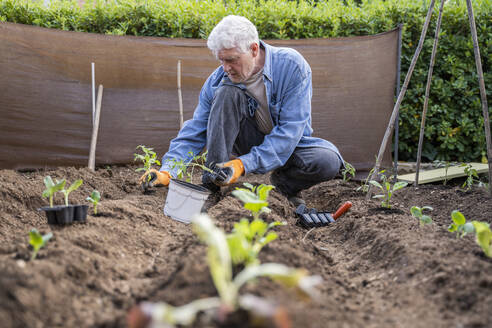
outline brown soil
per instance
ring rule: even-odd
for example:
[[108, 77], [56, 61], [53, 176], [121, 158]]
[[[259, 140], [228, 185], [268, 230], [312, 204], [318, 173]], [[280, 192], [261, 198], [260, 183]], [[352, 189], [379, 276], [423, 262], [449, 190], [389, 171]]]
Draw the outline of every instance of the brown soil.
[[[92, 172], [85, 168], [60, 168], [56, 170], [28, 172], [0, 170], [0, 321], [2, 327], [125, 327], [127, 310], [140, 301], [165, 301], [174, 305], [183, 305], [195, 299], [217, 295], [204, 258], [206, 248], [192, 232], [191, 227], [167, 218], [162, 211], [168, 189], [162, 187], [150, 194], [142, 194], [136, 182], [139, 176], [134, 167], [105, 167]], [[396, 193], [392, 212], [378, 211], [379, 203], [375, 200], [366, 201], [363, 194], [357, 191], [358, 183], [333, 180], [314, 187], [302, 193], [309, 206], [332, 213], [346, 200], [353, 201], [353, 208], [335, 223], [326, 227], [308, 230], [297, 225], [293, 210], [282, 195], [273, 190], [269, 199], [272, 212], [263, 218], [268, 221], [285, 220], [289, 225], [276, 228], [280, 237], [262, 251], [260, 259], [308, 269], [313, 274], [321, 275], [324, 281], [320, 288], [320, 298], [307, 303], [297, 298], [293, 291], [282, 288], [266, 279], [261, 279], [244, 290], [262, 296], [286, 307], [295, 327], [492, 327], [492, 259], [486, 258], [471, 236], [459, 239], [447, 231], [452, 210], [458, 209], [469, 219], [492, 222], [492, 201], [483, 189], [476, 188], [469, 192], [462, 191], [458, 186], [426, 185], [418, 188], [408, 187]], [[83, 187], [69, 195], [72, 203], [88, 203], [84, 200], [94, 188], [102, 192], [99, 217], [89, 216], [86, 223], [67, 226], [49, 226], [43, 213], [36, 210], [48, 203], [40, 196], [44, 188], [42, 180], [47, 175], [72, 182], [81, 177], [84, 181]], [[229, 231], [236, 220], [248, 215], [238, 200], [230, 195], [230, 188], [223, 188], [220, 198], [210, 204], [208, 212], [222, 228]], [[55, 237], [40, 251], [36, 260], [30, 261], [31, 248], [28, 244], [28, 231], [34, 227], [44, 233], [51, 231]], [[408, 212], [412, 205], [434, 207], [432, 214], [433, 224], [422, 227]], [[269, 183], [268, 176], [252, 175], [242, 179], [252, 183]], [[61, 197], [57, 195], [56, 202], [60, 205]]]

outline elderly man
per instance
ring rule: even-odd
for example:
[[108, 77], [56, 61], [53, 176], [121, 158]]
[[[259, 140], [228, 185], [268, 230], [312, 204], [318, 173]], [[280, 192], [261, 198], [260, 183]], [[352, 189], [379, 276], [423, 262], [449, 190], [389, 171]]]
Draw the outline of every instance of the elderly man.
[[[199, 154], [205, 147], [208, 151], [207, 164], [217, 163], [221, 170], [219, 175], [203, 172], [202, 183], [213, 192], [223, 186], [233, 183], [242, 175], [249, 173], [266, 173], [272, 170], [271, 183], [296, 206], [303, 202], [299, 197], [299, 192], [321, 182], [332, 179], [343, 165], [343, 159], [335, 146], [326, 140], [312, 137], [311, 114], [312, 80], [310, 66], [296, 50], [270, 46], [260, 40], [255, 26], [246, 18], [232, 15], [223, 18], [210, 34], [207, 45], [221, 64], [208, 78], [201, 90], [199, 102], [192, 119], [186, 122], [176, 138], [171, 141], [169, 150], [163, 157], [161, 170], [150, 170], [140, 179], [144, 189], [155, 185], [168, 185], [170, 178], [176, 174], [168, 159], [179, 159], [190, 160], [189, 153]], [[150, 182], [146, 180], [147, 174], [151, 174]]]

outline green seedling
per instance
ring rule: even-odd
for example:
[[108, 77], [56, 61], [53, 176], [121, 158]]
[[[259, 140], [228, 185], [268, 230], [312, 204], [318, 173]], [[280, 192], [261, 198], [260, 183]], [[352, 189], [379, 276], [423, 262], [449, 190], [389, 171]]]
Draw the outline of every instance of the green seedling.
[[365, 179], [363, 180], [361, 184], [356, 190], [357, 191], [361, 191], [365, 193], [367, 193], [369, 188], [369, 180], [372, 175], [374, 171], [374, 168], [372, 168]]
[[487, 257], [492, 257], [492, 232], [490, 228], [490, 224], [486, 222], [476, 221], [466, 222], [466, 219], [462, 213], [457, 210], [452, 212], [451, 216], [454, 223], [449, 226], [448, 230], [451, 232], [457, 232], [457, 237], [463, 237], [469, 233], [475, 233], [475, 239], [476, 243], [480, 246], [482, 250]]
[[408, 182], [400, 181], [393, 184], [390, 183], [388, 178], [384, 174], [385, 170], [383, 170], [379, 173], [381, 177], [381, 184], [377, 181], [373, 180], [369, 181], [369, 183], [381, 190], [384, 193], [373, 196], [373, 198], [382, 198], [381, 206], [387, 208], [391, 208], [391, 199], [393, 195], [396, 191], [401, 189], [407, 186]]
[[472, 222], [473, 226], [475, 230], [476, 239], [476, 243], [481, 247], [485, 255], [492, 258], [492, 232], [489, 224], [485, 222], [473, 221]]
[[52, 234], [51, 232], [44, 235], [40, 234], [37, 229], [33, 228], [29, 233], [29, 243], [33, 248], [33, 252], [31, 256], [31, 260], [35, 259], [39, 250], [45, 245], [47, 241], [51, 239], [53, 235]]
[[56, 185], [52, 180], [51, 176], [46, 176], [44, 179], [44, 183], [46, 188], [43, 192], [42, 196], [46, 198], [49, 198], [50, 206], [51, 207], [53, 207], [53, 202], [54, 194], [59, 191], [61, 191], [64, 187], [66, 182], [64, 179], [60, 181], [56, 180]]
[[[143, 167], [137, 168], [136, 171], [137, 172], [150, 170], [154, 164], [159, 165], [161, 165], [160, 161], [156, 159], [156, 154], [153, 150], [153, 148], [149, 148], [143, 145], [139, 145], [136, 149], [140, 149], [142, 150], [144, 154], [140, 154], [136, 153], [134, 155], [134, 161], [140, 160], [143, 164]], [[150, 177], [152, 176], [148, 175], [148, 179], [152, 178]]]
[[342, 177], [343, 177], [343, 181], [349, 181], [351, 178], [355, 177], [355, 173], [356, 171], [354, 167], [348, 162], [344, 161], [344, 167], [341, 171]]
[[258, 254], [265, 245], [278, 238], [276, 233], [269, 230], [276, 226], [288, 224], [285, 222], [280, 222], [276, 221], [269, 224], [260, 219], [256, 219], [251, 222], [248, 219], [244, 218], [234, 224], [234, 228], [232, 233], [227, 235], [227, 240], [232, 260], [234, 265], [243, 264], [243, 262], [246, 266], [259, 264]]
[[[195, 156], [191, 150], [188, 154], [188, 158], [186, 161], [182, 159], [179, 160], [175, 159], [169, 159], [166, 161], [170, 164], [170, 169], [177, 171], [176, 175], [178, 179], [184, 180], [188, 182], [193, 183], [192, 179], [194, 172], [195, 168], [200, 168], [205, 171], [213, 173], [212, 170], [205, 166], [207, 154], [207, 151], [201, 154]], [[188, 170], [189, 167], [192, 170]]]
[[188, 304], [176, 308], [166, 303], [147, 303], [143, 305], [142, 311], [151, 317], [154, 324], [167, 327], [190, 326], [195, 319], [198, 312], [213, 310], [219, 310], [223, 315], [241, 308], [252, 311], [250, 304], [251, 295], [240, 295], [239, 291], [243, 285], [260, 277], [268, 277], [287, 287], [294, 287], [305, 296], [312, 297], [317, 295], [316, 288], [322, 281], [320, 276], [309, 276], [306, 270], [290, 268], [282, 264], [274, 263], [268, 263], [248, 266], [233, 278], [232, 260], [225, 233], [221, 229], [217, 228], [210, 218], [205, 214], [201, 214], [193, 219], [193, 230], [207, 246], [207, 260], [213, 282], [218, 292], [219, 296], [194, 301]]
[[77, 189], [81, 186], [83, 182], [82, 179], [77, 179], [73, 184], [72, 183], [68, 189], [64, 189], [64, 187], [61, 191], [64, 195], [65, 205], [67, 206], [69, 205], [68, 201], [68, 197], [71, 192], [76, 190]]
[[448, 171], [450, 167], [457, 165], [457, 163], [455, 162], [453, 162], [436, 160], [432, 162], [436, 168], [444, 168], [445, 170], [445, 177], [443, 183], [443, 185], [446, 185], [448, 181]]
[[242, 183], [247, 188], [236, 188], [232, 193], [233, 195], [244, 203], [244, 208], [248, 209], [252, 214], [255, 220], [259, 219], [260, 213], [269, 213], [268, 203], [267, 199], [270, 191], [275, 188], [275, 186], [262, 184], [257, 186], [254, 186], [248, 183]]
[[464, 167], [464, 172], [466, 176], [466, 179], [462, 186], [466, 191], [471, 190], [471, 189], [475, 182], [480, 182], [479, 177], [477, 170], [473, 168], [471, 164], [468, 164], [464, 163], [460, 165], [460, 167]]
[[473, 224], [469, 222], [466, 222], [466, 218], [465, 217], [460, 211], [456, 210], [455, 210], [451, 213], [451, 217], [453, 222], [448, 228], [448, 232], [456, 232], [457, 239], [458, 238], [462, 238], [468, 234], [468, 233], [472, 233], [475, 231], [474, 228]]
[[426, 224], [431, 224], [432, 222], [432, 218], [428, 215], [422, 213], [426, 210], [431, 211], [434, 209], [433, 208], [429, 206], [425, 206], [421, 208], [417, 206], [413, 206], [410, 210], [412, 216], [418, 219], [419, 219], [420, 225], [421, 227], [425, 225]]
[[97, 206], [100, 200], [101, 196], [100, 197], [100, 192], [96, 190], [95, 190], [91, 193], [92, 194], [85, 199], [93, 204], [94, 215], [97, 215]]

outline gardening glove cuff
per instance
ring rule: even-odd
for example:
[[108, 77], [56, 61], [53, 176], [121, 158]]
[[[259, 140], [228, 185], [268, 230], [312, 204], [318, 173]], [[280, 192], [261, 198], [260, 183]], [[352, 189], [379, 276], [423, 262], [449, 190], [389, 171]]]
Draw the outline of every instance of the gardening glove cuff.
[[147, 171], [140, 177], [139, 183], [144, 191], [154, 186], [168, 186], [170, 181], [171, 177], [170, 173], [166, 171], [159, 171], [155, 169], [151, 169]]
[[228, 185], [236, 182], [239, 177], [244, 174], [244, 165], [240, 159], [236, 159], [223, 163], [217, 164], [217, 167], [221, 168], [221, 170], [224, 174], [224, 179], [215, 179], [215, 184], [222, 186]]

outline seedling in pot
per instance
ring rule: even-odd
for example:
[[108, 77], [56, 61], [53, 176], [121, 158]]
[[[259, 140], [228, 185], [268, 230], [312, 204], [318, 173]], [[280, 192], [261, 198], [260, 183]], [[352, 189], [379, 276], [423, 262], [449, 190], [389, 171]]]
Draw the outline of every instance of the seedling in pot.
[[33, 228], [29, 233], [29, 243], [33, 248], [33, 252], [31, 256], [31, 260], [35, 259], [39, 250], [45, 245], [47, 241], [49, 241], [52, 237], [53, 236], [51, 232], [44, 235], [40, 234], [37, 229]]
[[53, 199], [56, 192], [61, 191], [64, 187], [66, 182], [64, 179], [60, 181], [56, 180], [56, 185], [52, 180], [51, 176], [46, 176], [44, 179], [44, 183], [46, 188], [43, 192], [42, 196], [46, 198], [49, 198], [50, 206], [51, 207], [53, 207]]
[[[151, 169], [154, 164], [159, 165], [161, 165], [160, 161], [156, 159], [156, 154], [153, 150], [153, 148], [149, 148], [143, 145], [139, 145], [136, 149], [140, 149], [142, 150], [144, 154], [139, 154], [135, 153], [134, 156], [134, 161], [140, 160], [143, 164], [143, 167], [139, 168], [136, 169], [136, 172], [143, 171], [147, 171]], [[152, 178], [150, 177], [152, 176], [148, 175], [148, 179]]]
[[464, 216], [460, 211], [456, 210], [455, 210], [451, 213], [451, 217], [453, 222], [448, 228], [448, 232], [456, 232], [456, 237], [458, 238], [462, 238], [465, 236], [469, 233], [473, 233], [474, 232], [474, 228], [472, 223], [468, 222], [466, 222], [466, 218]]
[[100, 200], [101, 196], [100, 197], [100, 192], [96, 190], [95, 190], [91, 193], [92, 194], [85, 199], [93, 204], [93, 207], [94, 215], [97, 215], [97, 206]]
[[369, 183], [381, 190], [384, 193], [373, 196], [373, 198], [382, 198], [381, 206], [387, 208], [391, 208], [391, 199], [393, 195], [396, 191], [401, 189], [407, 186], [408, 182], [400, 181], [393, 184], [390, 183], [388, 178], [384, 175], [385, 169], [379, 172], [381, 179], [381, 184], [377, 181], [373, 180], [369, 181]]
[[432, 220], [430, 216], [422, 213], [426, 210], [431, 211], [433, 210], [433, 208], [429, 206], [425, 206], [421, 208], [417, 206], [413, 206], [410, 210], [412, 216], [420, 220], [420, 226], [424, 226], [426, 224], [431, 224]]
[[256, 219], [251, 222], [248, 219], [244, 218], [234, 224], [233, 232], [226, 236], [233, 264], [237, 265], [244, 263], [246, 266], [259, 264], [258, 254], [265, 245], [278, 238], [278, 235], [274, 232], [268, 231], [276, 226], [288, 224], [285, 222], [280, 222], [276, 221], [269, 224], [260, 219]]
[[68, 198], [69, 194], [77, 189], [81, 186], [83, 182], [82, 179], [79, 179], [72, 183], [68, 189], [63, 189], [60, 191], [64, 194], [65, 204], [67, 206], [69, 205], [68, 200]]
[[343, 181], [349, 181], [351, 178], [355, 177], [355, 173], [356, 171], [354, 167], [348, 162], [344, 161], [344, 167], [341, 171], [342, 177], [343, 177]]
[[235, 197], [241, 200], [244, 204], [244, 208], [248, 209], [252, 214], [255, 220], [259, 219], [260, 213], [269, 213], [268, 203], [267, 199], [270, 191], [275, 188], [275, 186], [262, 184], [257, 186], [254, 186], [248, 183], [242, 183], [247, 188], [236, 188], [232, 193]]

